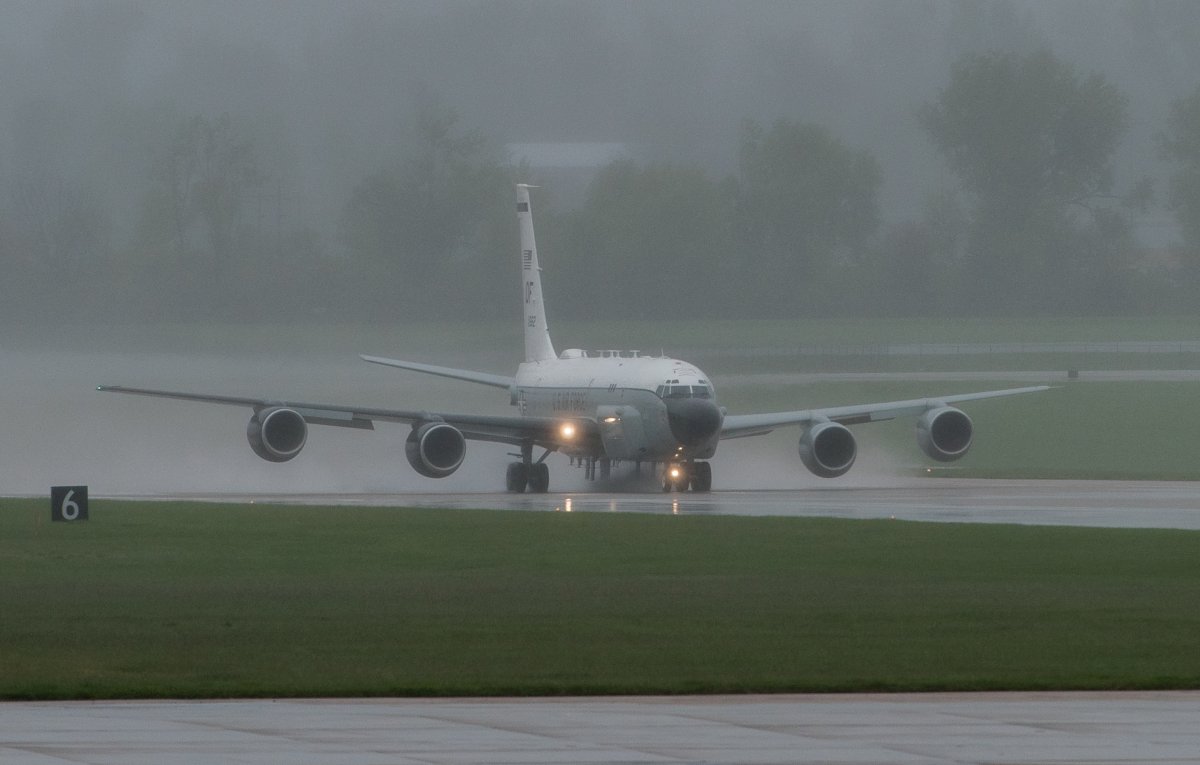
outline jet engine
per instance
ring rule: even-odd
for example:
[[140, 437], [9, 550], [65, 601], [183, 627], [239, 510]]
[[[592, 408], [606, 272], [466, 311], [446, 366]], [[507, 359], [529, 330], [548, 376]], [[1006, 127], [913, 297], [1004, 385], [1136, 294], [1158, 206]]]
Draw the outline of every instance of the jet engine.
[[454, 473], [461, 465], [465, 456], [466, 441], [462, 433], [454, 427], [443, 422], [429, 422], [413, 428], [406, 441], [405, 450], [408, 461], [417, 473], [423, 476], [433, 478], [444, 478]]
[[815, 424], [805, 430], [799, 442], [799, 455], [804, 466], [815, 475], [825, 478], [834, 478], [845, 474], [853, 465], [857, 452], [856, 442], [850, 430], [839, 423], [827, 421]]
[[264, 460], [280, 463], [290, 460], [299, 454], [306, 442], [307, 434], [307, 425], [302, 415], [294, 410], [281, 407], [263, 409], [255, 413], [247, 427], [247, 438], [254, 453]]
[[940, 462], [950, 462], [958, 459], [965, 455], [971, 446], [973, 431], [972, 421], [964, 412], [952, 407], [944, 406], [929, 410], [919, 418], [917, 425], [917, 442], [922, 451], [931, 458]]

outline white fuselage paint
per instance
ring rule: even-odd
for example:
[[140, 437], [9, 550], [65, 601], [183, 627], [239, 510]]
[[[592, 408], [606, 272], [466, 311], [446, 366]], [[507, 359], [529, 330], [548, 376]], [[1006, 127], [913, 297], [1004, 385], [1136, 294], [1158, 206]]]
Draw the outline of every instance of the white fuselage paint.
[[[548, 417], [565, 420], [589, 420], [597, 424], [606, 458], [617, 460], [663, 462], [679, 459], [709, 459], [715, 452], [718, 438], [683, 451], [669, 425], [667, 405], [658, 392], [667, 385], [712, 387], [704, 373], [689, 362], [662, 357], [619, 356], [613, 355], [525, 362], [520, 365], [515, 380], [513, 401], [522, 416]], [[584, 450], [564, 449], [565, 453], [586, 456]]]

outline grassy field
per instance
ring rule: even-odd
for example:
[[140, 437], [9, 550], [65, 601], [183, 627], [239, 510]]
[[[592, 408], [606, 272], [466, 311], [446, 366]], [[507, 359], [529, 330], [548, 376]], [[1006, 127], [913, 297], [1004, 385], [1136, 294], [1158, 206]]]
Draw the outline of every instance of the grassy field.
[[[974, 420], [976, 439], [969, 455], [938, 473], [960, 477], [1167, 480], [1200, 480], [1200, 384], [1188, 382], [1062, 382], [1053, 390], [1016, 397], [967, 403], [961, 406]], [[736, 387], [721, 391], [722, 401], [733, 412], [742, 412], [832, 406], [857, 402], [895, 400], [1019, 386], [1027, 383], [973, 380], [968, 382], [850, 382]], [[880, 445], [907, 470], [922, 471], [932, 463], [915, 446], [913, 419], [907, 419], [853, 427], [860, 445]], [[716, 460], [738, 453], [740, 443], [723, 444]], [[786, 436], [792, 442], [799, 432], [793, 428]], [[857, 471], [871, 459], [865, 456]]]
[[1200, 533], [1188, 532], [866, 522], [787, 518], [694, 517], [93, 502], [90, 522], [51, 525], [46, 501], [2, 500], [0, 509], [0, 698], [39, 698], [629, 693], [1200, 687]]

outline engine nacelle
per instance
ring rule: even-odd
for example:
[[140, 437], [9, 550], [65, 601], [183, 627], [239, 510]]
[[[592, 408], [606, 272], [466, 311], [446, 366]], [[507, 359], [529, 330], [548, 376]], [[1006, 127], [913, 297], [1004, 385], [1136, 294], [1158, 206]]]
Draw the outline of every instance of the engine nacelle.
[[259, 410], [251, 419], [247, 427], [247, 438], [254, 453], [264, 460], [280, 463], [290, 460], [300, 453], [306, 442], [307, 434], [307, 425], [302, 415], [294, 410], [280, 407]]
[[971, 446], [973, 434], [973, 425], [969, 417], [959, 409], [947, 406], [928, 410], [917, 421], [917, 442], [922, 451], [929, 457], [940, 462], [951, 462], [963, 457]]
[[423, 476], [433, 478], [444, 478], [454, 473], [461, 465], [465, 456], [466, 440], [462, 433], [452, 426], [443, 422], [430, 422], [413, 428], [406, 441], [405, 451], [408, 461], [417, 473]]
[[815, 475], [825, 478], [835, 478], [844, 474], [853, 466], [857, 453], [856, 442], [850, 430], [841, 424], [827, 421], [815, 424], [805, 430], [799, 442], [799, 455], [804, 466]]

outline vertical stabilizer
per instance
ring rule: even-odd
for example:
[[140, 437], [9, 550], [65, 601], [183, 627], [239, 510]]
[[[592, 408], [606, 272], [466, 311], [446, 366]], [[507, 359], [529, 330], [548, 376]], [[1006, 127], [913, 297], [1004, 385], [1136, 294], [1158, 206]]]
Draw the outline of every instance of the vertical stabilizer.
[[522, 288], [524, 310], [525, 360], [529, 362], [549, 360], [555, 358], [555, 352], [549, 335], [530, 206], [529, 186], [517, 184], [517, 208], [520, 231]]

